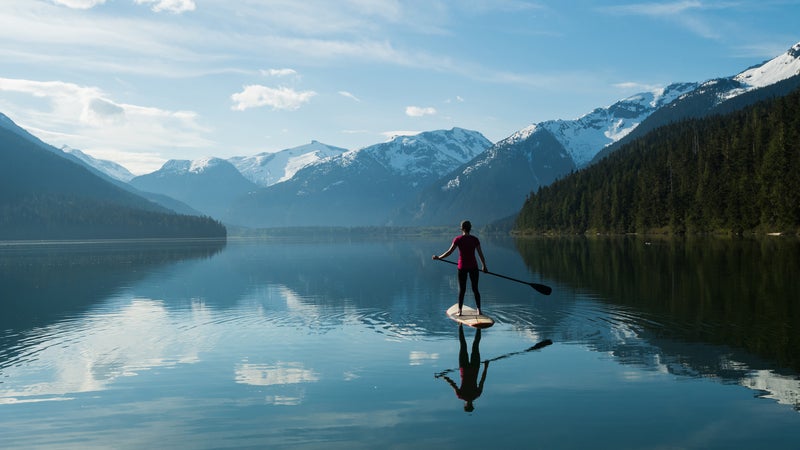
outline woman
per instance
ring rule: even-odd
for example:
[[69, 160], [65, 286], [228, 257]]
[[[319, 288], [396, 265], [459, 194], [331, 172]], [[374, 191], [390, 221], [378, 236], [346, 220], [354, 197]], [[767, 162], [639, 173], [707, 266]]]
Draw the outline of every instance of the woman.
[[470, 221], [466, 220], [461, 223], [461, 228], [462, 234], [454, 239], [449, 249], [444, 253], [440, 255], [433, 255], [433, 260], [443, 259], [450, 255], [457, 247], [459, 251], [458, 266], [459, 295], [458, 296], [458, 315], [461, 316], [466, 287], [467, 278], [469, 277], [473, 293], [475, 298], [476, 308], [479, 315], [481, 314], [481, 307], [480, 294], [478, 288], [479, 270], [477, 260], [475, 255], [476, 251], [480, 259], [483, 271], [487, 272], [487, 268], [481, 246], [478, 238], [470, 234], [471, 229], [471, 225]]

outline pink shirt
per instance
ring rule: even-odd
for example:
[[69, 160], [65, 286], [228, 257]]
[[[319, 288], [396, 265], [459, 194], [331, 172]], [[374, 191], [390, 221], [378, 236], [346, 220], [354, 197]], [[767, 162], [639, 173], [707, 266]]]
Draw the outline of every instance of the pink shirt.
[[479, 239], [472, 235], [466, 234], [468, 235], [461, 235], [454, 238], [453, 242], [459, 250], [458, 267], [460, 269], [475, 269], [479, 268], [477, 259], [476, 258], [476, 250], [480, 245]]

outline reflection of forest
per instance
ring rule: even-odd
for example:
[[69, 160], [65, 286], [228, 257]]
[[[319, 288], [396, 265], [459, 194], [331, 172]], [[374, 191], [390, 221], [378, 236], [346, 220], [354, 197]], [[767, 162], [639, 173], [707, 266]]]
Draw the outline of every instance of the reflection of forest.
[[224, 249], [226, 240], [145, 240], [141, 241], [102, 241], [13, 244], [0, 247], [0, 295], [2, 311], [0, 315], [0, 329], [21, 329], [45, 324], [71, 313], [79, 312], [108, 297], [124, 286], [128, 286], [143, 278], [156, 268], [183, 260], [209, 258]]
[[778, 366], [800, 371], [800, 306], [797, 301], [800, 284], [800, 242], [794, 238], [756, 239], [660, 239], [649, 240], [631, 237], [599, 237], [595, 238], [550, 238], [518, 240], [517, 245], [528, 266], [545, 277], [598, 293], [613, 303], [632, 307], [660, 318], [670, 325], [656, 331], [659, 335], [740, 348], [775, 362]]

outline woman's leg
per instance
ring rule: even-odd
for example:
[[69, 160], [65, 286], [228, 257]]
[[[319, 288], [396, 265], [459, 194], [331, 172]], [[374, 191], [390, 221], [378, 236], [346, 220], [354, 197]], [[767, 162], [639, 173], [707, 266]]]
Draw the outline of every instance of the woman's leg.
[[478, 286], [479, 279], [479, 275], [480, 271], [477, 269], [473, 269], [469, 271], [469, 276], [471, 283], [472, 290], [474, 295], [476, 305], [479, 315], [481, 310], [481, 298]]
[[462, 310], [466, 289], [467, 278], [470, 271], [463, 269], [458, 269], [458, 281], [459, 285], [458, 302], [458, 311], [460, 316]]

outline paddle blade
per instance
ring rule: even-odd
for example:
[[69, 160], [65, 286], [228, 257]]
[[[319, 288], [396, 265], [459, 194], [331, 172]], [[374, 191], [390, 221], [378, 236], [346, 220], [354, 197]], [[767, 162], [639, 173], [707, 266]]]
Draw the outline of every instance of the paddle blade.
[[552, 344], [552, 341], [549, 339], [544, 339], [546, 340], [540, 342], [526, 350], [527, 351], [532, 351], [541, 349]]
[[552, 291], [552, 288], [548, 286], [540, 284], [534, 283], [530, 283], [531, 287], [532, 287], [540, 293], [544, 295], [550, 295]]

